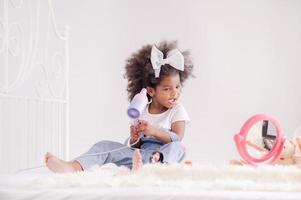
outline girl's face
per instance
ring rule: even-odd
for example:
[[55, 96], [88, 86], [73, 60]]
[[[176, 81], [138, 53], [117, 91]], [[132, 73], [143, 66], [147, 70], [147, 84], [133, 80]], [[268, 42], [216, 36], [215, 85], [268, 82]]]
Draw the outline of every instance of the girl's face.
[[152, 98], [154, 105], [159, 106], [161, 106], [166, 109], [173, 107], [176, 103], [180, 95], [181, 89], [180, 77], [179, 74], [172, 74], [170, 75], [162, 78], [162, 79], [158, 85], [154, 88], [149, 88], [149, 94]]

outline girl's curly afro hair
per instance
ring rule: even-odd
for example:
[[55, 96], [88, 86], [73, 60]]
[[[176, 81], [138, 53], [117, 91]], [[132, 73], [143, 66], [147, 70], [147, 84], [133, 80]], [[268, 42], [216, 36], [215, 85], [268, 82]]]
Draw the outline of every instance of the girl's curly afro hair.
[[[184, 55], [184, 71], [180, 71], [174, 68], [168, 64], [161, 66], [160, 76], [157, 78], [155, 78], [155, 73], [152, 66], [150, 58], [151, 54], [152, 45], [149, 44], [142, 47], [139, 51], [135, 53], [130, 56], [126, 63], [125, 70], [126, 68], [125, 78], [128, 79], [127, 91], [129, 100], [131, 100], [134, 96], [136, 94], [141, 91], [142, 88], [151, 87], [155, 88], [159, 84], [161, 79], [166, 76], [177, 73], [179, 73], [181, 85], [189, 76], [193, 76], [192, 74], [193, 66], [189, 51], [180, 52]], [[177, 42], [175, 41], [170, 42], [166, 41], [162, 41], [157, 47], [164, 54], [164, 58], [166, 58], [167, 52], [177, 48]]]

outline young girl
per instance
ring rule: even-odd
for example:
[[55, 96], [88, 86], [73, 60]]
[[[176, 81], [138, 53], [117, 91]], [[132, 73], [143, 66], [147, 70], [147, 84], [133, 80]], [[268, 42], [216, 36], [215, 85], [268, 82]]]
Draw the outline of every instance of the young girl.
[[[130, 101], [142, 88], [147, 88], [149, 103], [136, 124], [130, 127], [130, 144], [135, 148], [132, 148], [120, 143], [111, 141], [101, 141], [97, 143], [86, 153], [73, 160], [68, 162], [61, 160], [49, 153], [46, 154], [45, 159], [46, 164], [49, 169], [55, 172], [69, 172], [80, 171], [89, 169], [93, 165], [102, 165], [108, 163], [113, 163], [119, 166], [123, 166], [136, 169], [142, 164], [159, 162], [166, 163], [177, 163], [183, 161], [185, 154], [185, 149], [181, 142], [184, 136], [186, 123], [189, 122], [189, 118], [183, 106], [178, 101], [184, 81], [192, 75], [193, 66], [188, 52], [180, 52], [177, 48], [177, 43], [164, 41], [157, 46], [148, 44], [135, 53], [127, 60], [125, 77], [128, 81], [127, 89]], [[136, 147], [140, 151], [135, 151]]]

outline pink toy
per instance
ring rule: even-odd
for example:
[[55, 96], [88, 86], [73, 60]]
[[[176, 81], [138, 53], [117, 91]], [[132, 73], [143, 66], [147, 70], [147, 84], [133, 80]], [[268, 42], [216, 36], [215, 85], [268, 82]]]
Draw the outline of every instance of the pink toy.
[[139, 117], [142, 113], [146, 107], [148, 102], [147, 93], [147, 92], [146, 88], [143, 88], [140, 92], [135, 95], [132, 100], [127, 111], [128, 116], [133, 119], [138, 119]]
[[[234, 135], [234, 140], [238, 151], [242, 158], [248, 163], [252, 165], [256, 165], [262, 163], [270, 164], [274, 164], [277, 160], [279, 157], [282, 151], [285, 139], [283, 136], [280, 126], [277, 120], [271, 116], [263, 114], [257, 114], [248, 119], [242, 127], [239, 133]], [[269, 121], [267, 122], [272, 123], [275, 128], [276, 133], [275, 137], [276, 136], [273, 144], [269, 150], [264, 153], [267, 153], [258, 158], [253, 155], [250, 154], [247, 149], [247, 146], [262, 152], [267, 149], [260, 147], [257, 145], [253, 144], [247, 140], [247, 137], [252, 127], [256, 124], [260, 122], [264, 122], [265, 121]]]

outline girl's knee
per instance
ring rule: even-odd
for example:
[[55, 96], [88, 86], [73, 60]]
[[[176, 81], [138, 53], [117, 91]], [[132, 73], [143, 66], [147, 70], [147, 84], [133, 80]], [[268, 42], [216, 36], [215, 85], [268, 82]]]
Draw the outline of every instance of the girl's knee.
[[93, 145], [93, 148], [102, 149], [106, 149], [117, 148], [122, 146], [122, 144], [117, 142], [107, 140], [103, 140], [101, 141], [100, 141]]
[[167, 144], [163, 146], [160, 150], [163, 154], [164, 159], [163, 157], [164, 162], [169, 163], [175, 163], [180, 162], [185, 158], [186, 152], [185, 146], [184, 146], [182, 142], [176, 141], [177, 142], [172, 142]]
[[98, 147], [106, 145], [108, 142], [109, 141], [104, 140], [102, 141], [100, 141], [94, 144], [93, 147]]
[[186, 149], [183, 143], [179, 141], [173, 141], [175, 142], [171, 142], [167, 144], [168, 147], [175, 150], [185, 151]]

